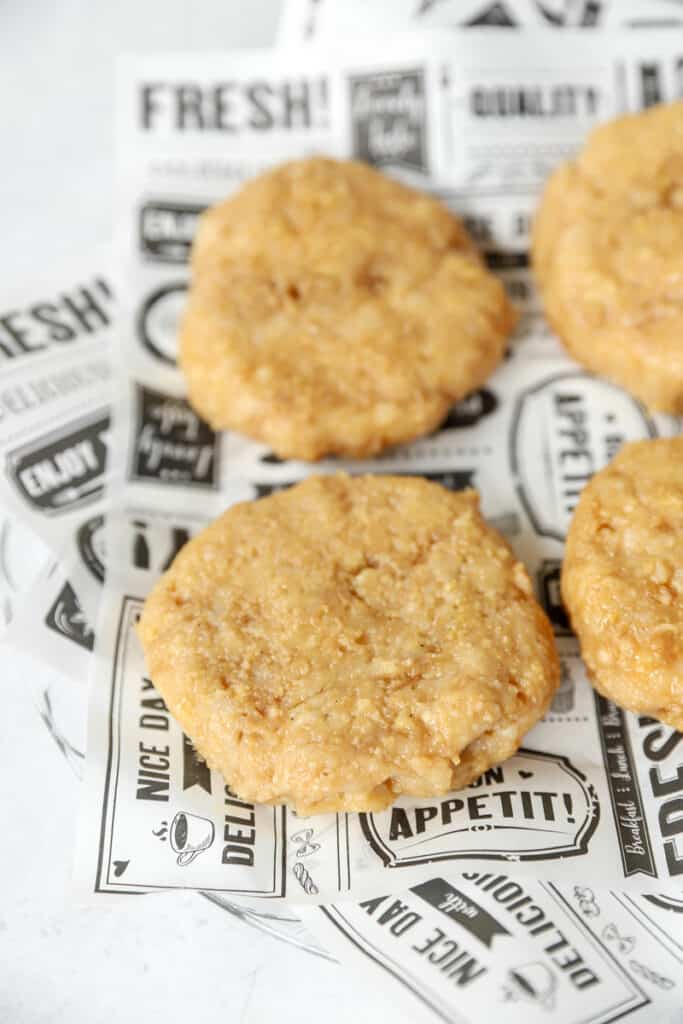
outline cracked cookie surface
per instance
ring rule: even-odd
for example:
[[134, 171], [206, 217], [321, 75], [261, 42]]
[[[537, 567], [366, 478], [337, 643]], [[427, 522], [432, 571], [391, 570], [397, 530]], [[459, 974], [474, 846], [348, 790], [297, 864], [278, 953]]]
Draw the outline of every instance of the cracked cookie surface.
[[196, 748], [239, 796], [251, 801], [292, 804], [299, 813], [381, 809], [401, 795], [433, 796], [462, 786], [515, 752], [524, 733], [543, 715], [559, 682], [559, 666], [551, 629], [533, 595], [529, 577], [503, 538], [480, 517], [476, 492], [454, 493], [418, 477], [311, 477], [289, 490], [233, 507], [184, 548], [148, 598], [139, 628], [150, 677]]
[[584, 488], [569, 530], [562, 574], [562, 595], [581, 645], [581, 652], [596, 688], [622, 707], [656, 717], [683, 730], [683, 437], [631, 443]]
[[193, 407], [216, 429], [235, 429], [267, 444], [281, 457], [315, 460], [329, 454], [363, 457], [430, 432], [443, 420], [452, 404], [480, 386], [499, 363], [516, 317], [500, 282], [487, 271], [460, 221], [435, 199], [404, 186], [362, 163], [315, 158], [284, 164], [249, 182], [235, 195], [203, 215], [193, 249], [191, 289], [181, 334], [180, 361]]
[[683, 101], [614, 120], [594, 131], [576, 161], [562, 165], [547, 183], [534, 227], [533, 264], [542, 289], [546, 316], [573, 356], [590, 370], [611, 378], [656, 411], [683, 413]]

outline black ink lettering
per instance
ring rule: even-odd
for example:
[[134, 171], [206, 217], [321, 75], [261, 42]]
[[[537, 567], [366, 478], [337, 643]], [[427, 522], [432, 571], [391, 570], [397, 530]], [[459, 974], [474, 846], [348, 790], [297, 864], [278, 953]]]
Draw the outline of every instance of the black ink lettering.
[[683, 798], [679, 798], [668, 802], [662, 805], [659, 812], [659, 822], [661, 833], [664, 837], [680, 834], [683, 830]]
[[163, 87], [160, 82], [151, 84], [143, 85], [141, 92], [141, 122], [143, 131], [150, 131], [152, 128], [152, 121], [153, 117], [158, 111], [158, 103], [156, 93]]
[[311, 124], [310, 95], [308, 83], [304, 81], [298, 83], [285, 83], [283, 87], [283, 126], [289, 129], [296, 128], [309, 128]]
[[486, 805], [484, 797], [475, 797], [467, 797], [467, 804], [469, 817], [474, 820], [483, 819], [489, 819], [494, 816], [490, 813], [485, 813], [485, 809]]
[[669, 874], [673, 877], [683, 874], [683, 856], [679, 857], [676, 848], [674, 841], [667, 841], [664, 845], [665, 857]]
[[248, 127], [258, 131], [264, 131], [272, 129], [274, 125], [274, 119], [271, 111], [268, 106], [268, 101], [272, 99], [273, 92], [272, 87], [268, 82], [256, 82], [248, 86], [245, 92], [248, 101], [253, 109], [248, 121]]
[[508, 881], [508, 882], [495, 891], [493, 895], [497, 902], [506, 903], [511, 899], [513, 899], [520, 895], [523, 891], [521, 886], [516, 883]]
[[391, 933], [397, 936], [401, 936], [413, 927], [417, 923], [422, 920], [421, 916], [415, 912], [409, 912], [392, 924], [389, 929]]
[[436, 807], [429, 806], [424, 808], [417, 807], [415, 810], [416, 834], [425, 833], [427, 822], [431, 820], [437, 816], [438, 811]]
[[238, 126], [230, 119], [233, 112], [233, 94], [237, 83], [231, 82], [217, 85], [213, 91], [213, 107], [215, 115], [215, 120], [214, 127], [219, 130], [226, 132], [237, 132]]
[[537, 796], [541, 799], [544, 818], [548, 821], [554, 821], [555, 817], [553, 805], [553, 800], [557, 795], [556, 793], [546, 792], [539, 791], [541, 792], [534, 792], [533, 795]]
[[501, 791], [494, 795], [500, 800], [502, 814], [504, 818], [510, 818], [514, 817], [514, 813], [512, 803], [512, 797], [515, 791]]
[[658, 765], [654, 765], [650, 770], [649, 774], [653, 795], [657, 797], [669, 795], [683, 790], [683, 765], [679, 765], [676, 770], [676, 777], [672, 779], [663, 779], [660, 774], [660, 769]]
[[187, 85], [178, 86], [176, 94], [176, 128], [180, 131], [192, 130], [201, 131], [205, 129], [202, 100], [202, 93], [199, 85]]
[[222, 858], [222, 864], [238, 864], [245, 866], [252, 867], [254, 863], [254, 851], [251, 847], [245, 846], [234, 846], [229, 844], [223, 847]]
[[454, 815], [464, 808], [464, 801], [455, 797], [441, 803], [441, 819], [443, 824], [450, 824]]
[[399, 838], [411, 838], [413, 834], [407, 814], [404, 809], [393, 807], [391, 814], [390, 831], [389, 835], [392, 842]]
[[424, 945], [420, 947], [413, 944], [412, 949], [416, 952], [421, 955], [429, 951], [439, 942], [444, 938], [445, 934], [441, 929], [436, 928], [432, 936], [427, 938]]
[[[11, 312], [0, 318], [0, 328], [3, 328], [14, 342], [20, 351], [30, 351], [31, 347], [27, 344], [25, 339], [28, 337], [28, 331], [19, 327], [13, 322], [21, 315], [16, 312]], [[0, 335], [0, 347], [5, 354], [10, 358], [16, 355], [14, 348], [7, 345]]]
[[442, 949], [445, 949], [445, 953], [440, 951], [437, 955], [432, 951], [427, 958], [431, 962], [437, 964], [441, 964], [451, 956], [458, 948], [458, 944], [453, 940], [446, 939], [443, 943]]
[[382, 897], [374, 898], [360, 902], [360, 906], [364, 909], [369, 916], [372, 916], [379, 906], [389, 898], [387, 895]]
[[90, 291], [84, 287], [79, 290], [73, 298], [66, 294], [61, 297], [64, 306], [71, 311], [76, 319], [87, 333], [92, 333], [99, 327], [106, 326], [110, 323], [107, 314]]
[[408, 906], [397, 899], [392, 902], [390, 906], [379, 915], [378, 919], [379, 923], [383, 925], [395, 919], [399, 915], [401, 915], [408, 911]]
[[76, 337], [76, 333], [71, 326], [58, 318], [59, 309], [55, 304], [46, 302], [37, 304], [30, 308], [29, 313], [39, 323], [49, 328], [48, 337], [53, 341], [63, 342], [72, 340]]
[[[643, 742], [643, 750], [648, 759], [654, 761], [661, 761], [667, 758], [676, 748], [683, 738], [683, 733], [673, 731], [667, 736], [661, 726], [652, 719], [639, 719], [639, 724], [657, 724], [658, 727], [646, 736]], [[664, 736], [664, 741], [660, 746], [660, 741]]]

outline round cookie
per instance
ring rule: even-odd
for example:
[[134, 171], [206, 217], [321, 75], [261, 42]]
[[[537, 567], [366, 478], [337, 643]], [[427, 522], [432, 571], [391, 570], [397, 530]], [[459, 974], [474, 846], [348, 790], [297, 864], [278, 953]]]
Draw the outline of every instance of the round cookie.
[[597, 474], [583, 491], [570, 526], [562, 573], [562, 595], [581, 646], [581, 652], [596, 689], [623, 707], [650, 715], [683, 730], [683, 436], [628, 444], [607, 467]]
[[683, 414], [683, 101], [612, 121], [594, 131], [575, 162], [562, 165], [548, 181], [534, 228], [533, 265], [542, 288], [547, 318], [574, 357], [592, 371], [609, 377], [654, 409]]
[[462, 224], [438, 201], [393, 181], [363, 163], [313, 158], [282, 165], [249, 182], [238, 194], [203, 214], [193, 250], [191, 289], [181, 334], [180, 361], [193, 407], [216, 429], [235, 429], [266, 443], [281, 457], [315, 460], [325, 455], [364, 457], [434, 430], [454, 402], [480, 386], [498, 364], [516, 317], [500, 282], [487, 272]]
[[239, 796], [250, 801], [292, 804], [299, 813], [381, 810], [400, 795], [433, 796], [466, 785], [487, 768], [514, 754], [523, 735], [545, 712], [558, 683], [559, 666], [550, 625], [533, 597], [528, 575], [501, 536], [482, 521], [475, 492], [454, 493], [420, 478], [339, 475], [311, 478], [286, 491], [232, 507], [183, 549], [146, 601], [139, 630], [151, 678], [196, 748]]

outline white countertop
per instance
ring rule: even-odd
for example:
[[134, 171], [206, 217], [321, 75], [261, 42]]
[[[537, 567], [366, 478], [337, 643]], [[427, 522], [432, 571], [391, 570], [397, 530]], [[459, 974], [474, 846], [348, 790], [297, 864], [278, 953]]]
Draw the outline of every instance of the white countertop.
[[[0, 723], [0, 804], [4, 826], [0, 879], [0, 1021], [15, 1024], [111, 1024], [115, 1021], [178, 1024], [218, 1021], [255, 1022], [385, 1020], [391, 1013], [380, 997], [360, 987], [336, 965], [256, 931], [195, 894], [141, 897], [107, 909], [82, 909], [70, 903], [69, 882], [80, 783], [39, 717], [40, 693], [56, 682], [52, 672], [0, 646], [4, 703]], [[110, 235], [113, 158], [114, 60], [119, 52], [223, 48], [266, 45], [273, 39], [279, 7], [277, 0], [213, 0], [191, 5], [178, 0], [58, 0], [6, 0], [0, 7], [0, 120], [2, 147], [2, 288], [14, 291], [33, 276], [49, 277], [62, 260], [107, 244]], [[401, 1017], [392, 1009], [392, 1021], [401, 1024]]]
[[140, 897], [110, 908], [81, 908], [70, 905], [69, 880], [79, 788], [77, 780], [40, 720], [34, 690], [50, 683], [50, 676], [20, 657], [9, 658], [2, 652], [5, 709], [0, 722], [1, 749], [0, 800], [6, 832], [3, 844], [0, 911], [0, 1020], [5, 1024], [107, 1024], [119, 1021], [182, 1024], [229, 1020], [253, 1024], [271, 1021], [305, 1023], [323, 1016], [327, 1024], [357, 1019], [384, 1020], [387, 1011], [380, 997], [356, 986], [340, 967], [266, 935], [238, 921], [197, 894]]

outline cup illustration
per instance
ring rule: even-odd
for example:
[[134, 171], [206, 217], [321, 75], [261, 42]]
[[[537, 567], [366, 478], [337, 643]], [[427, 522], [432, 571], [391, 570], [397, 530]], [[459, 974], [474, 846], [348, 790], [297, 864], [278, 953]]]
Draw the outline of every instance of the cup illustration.
[[213, 822], [203, 817], [186, 812], [178, 812], [173, 819], [170, 829], [170, 842], [173, 849], [178, 855], [176, 863], [180, 866], [187, 866], [202, 852], [210, 847], [214, 840], [215, 830]]
[[537, 961], [521, 965], [508, 971], [508, 977], [510, 985], [506, 995], [513, 1000], [523, 999], [537, 1004], [545, 1010], [553, 1010], [555, 1003], [555, 991], [557, 987], [557, 981], [552, 971], [546, 964]]

